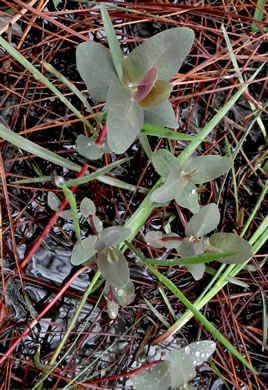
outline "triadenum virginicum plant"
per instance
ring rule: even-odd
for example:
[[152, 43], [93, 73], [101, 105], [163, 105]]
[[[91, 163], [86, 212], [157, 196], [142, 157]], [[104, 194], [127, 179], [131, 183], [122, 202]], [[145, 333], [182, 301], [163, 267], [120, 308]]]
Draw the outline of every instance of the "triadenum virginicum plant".
[[[125, 59], [122, 53], [108, 13], [103, 5], [101, 5], [102, 17], [109, 45], [110, 51], [100, 43], [92, 42], [84, 42], [79, 45], [76, 52], [78, 70], [87, 87], [89, 94], [99, 102], [107, 102], [107, 120], [106, 124], [108, 149], [119, 154], [125, 152], [133, 142], [140, 132], [144, 122], [149, 122], [161, 126], [173, 128], [178, 127], [172, 107], [168, 100], [172, 87], [170, 81], [179, 69], [192, 46], [194, 39], [194, 32], [188, 28], [173, 28], [155, 35], [136, 48]], [[99, 158], [107, 149], [97, 150], [94, 137], [88, 138], [84, 136], [80, 136], [77, 141], [77, 151], [88, 158]], [[86, 143], [91, 150], [85, 150]]]
[[[182, 258], [186, 258], [201, 255], [208, 252], [212, 252], [219, 253], [228, 251], [231, 255], [216, 259], [220, 262], [227, 264], [238, 264], [248, 260], [252, 257], [253, 251], [251, 245], [244, 239], [232, 233], [225, 233], [221, 232], [212, 234], [209, 238], [204, 237], [216, 229], [220, 220], [220, 213], [216, 204], [212, 203], [200, 208], [198, 213], [193, 215], [189, 221], [185, 229], [186, 238], [181, 238], [177, 235], [172, 233], [166, 234], [159, 232], [150, 232], [146, 234], [145, 239], [148, 244], [156, 248], [172, 248], [177, 249]], [[201, 279], [205, 270], [205, 263], [199, 263], [186, 266], [196, 280]]]
[[193, 213], [197, 213], [199, 210], [198, 194], [196, 184], [203, 184], [216, 178], [227, 172], [232, 166], [232, 159], [227, 157], [215, 156], [202, 156], [189, 159], [183, 165], [179, 163], [172, 153], [164, 149], [160, 149], [152, 155], [152, 161], [157, 172], [167, 180], [164, 185], [154, 191], [151, 196], [151, 201], [159, 203], [164, 203], [169, 201], [175, 199], [179, 206], [189, 209]]

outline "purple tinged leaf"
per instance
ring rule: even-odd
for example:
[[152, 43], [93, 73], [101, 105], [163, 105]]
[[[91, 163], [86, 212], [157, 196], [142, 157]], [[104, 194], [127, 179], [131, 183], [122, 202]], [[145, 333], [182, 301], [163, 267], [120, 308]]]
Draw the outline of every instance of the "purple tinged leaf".
[[211, 203], [201, 208], [197, 214], [193, 215], [186, 227], [185, 232], [188, 237], [193, 236], [201, 237], [209, 233], [215, 229], [218, 225], [220, 221], [220, 213], [218, 208], [215, 203]]
[[128, 264], [124, 256], [121, 251], [117, 248], [110, 248], [102, 250], [98, 253], [97, 258], [97, 265], [99, 270], [106, 281], [113, 287], [118, 288], [122, 288], [126, 286], [129, 281], [129, 271]]
[[116, 74], [112, 58], [108, 49], [99, 43], [91, 42], [84, 42], [79, 44], [76, 51], [76, 56], [77, 68], [87, 87], [89, 93], [92, 97], [100, 102], [105, 102], [110, 84], [120, 85], [120, 82]]
[[127, 237], [131, 234], [131, 230], [129, 228], [118, 226], [114, 226], [105, 229], [99, 234], [98, 239], [95, 245], [95, 249], [98, 251], [114, 246], [127, 239]]
[[214, 233], [209, 239], [209, 245], [216, 249], [230, 252], [235, 254], [233, 255], [216, 260], [225, 264], [240, 264], [244, 262], [249, 260], [253, 255], [253, 250], [251, 245], [244, 239], [232, 233]]
[[141, 81], [137, 83], [136, 88], [137, 86], [137, 91], [133, 96], [134, 99], [138, 101], [143, 100], [149, 93], [152, 89], [156, 80], [157, 76], [157, 70], [154, 66], [153, 68], [149, 70]]
[[160, 104], [168, 98], [173, 87], [172, 84], [165, 80], [159, 80], [157, 81], [156, 81], [153, 87], [149, 93], [144, 99], [140, 100], [139, 99], [139, 103], [142, 107], [146, 108], [149, 108], [154, 107]]
[[118, 154], [124, 153], [134, 141], [137, 136], [140, 132], [144, 121], [144, 115], [143, 110], [133, 98], [132, 98], [130, 89], [124, 86], [112, 85], [109, 90], [107, 98], [108, 113], [107, 120], [107, 139], [108, 145], [112, 151]]
[[172, 128], [178, 128], [178, 123], [175, 117], [175, 114], [173, 108], [171, 104], [168, 100], [166, 100], [154, 107], [149, 108], [144, 110], [144, 122], [147, 122], [158, 126]]

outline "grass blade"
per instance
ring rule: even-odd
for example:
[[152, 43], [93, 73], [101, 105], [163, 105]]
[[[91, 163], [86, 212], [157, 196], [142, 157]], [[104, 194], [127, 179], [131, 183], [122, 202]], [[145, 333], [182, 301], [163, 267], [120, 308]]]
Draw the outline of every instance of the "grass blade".
[[82, 246], [81, 239], [81, 235], [79, 222], [78, 218], [78, 214], [76, 200], [74, 195], [70, 189], [65, 185], [64, 184], [62, 188], [64, 193], [64, 194], [68, 201], [73, 215], [73, 219], [76, 235], [77, 239], [81, 244]]
[[168, 129], [155, 125], [148, 123], [144, 123], [143, 127], [141, 132], [146, 135], [161, 137], [169, 139], [180, 140], [185, 141], [202, 140], [197, 136], [193, 136], [185, 134], [175, 132], [175, 131]]
[[104, 26], [107, 37], [108, 42], [112, 57], [116, 72], [118, 76], [119, 80], [122, 80], [122, 71], [123, 57], [114, 28], [107, 10], [103, 4], [101, 4], [101, 13]]
[[36, 156], [44, 159], [50, 162], [55, 164], [73, 171], [80, 172], [81, 168], [80, 166], [62, 157], [57, 155], [57, 154], [46, 149], [23, 137], [1, 124], [0, 125], [0, 137], [9, 142], [17, 147], [22, 149]]

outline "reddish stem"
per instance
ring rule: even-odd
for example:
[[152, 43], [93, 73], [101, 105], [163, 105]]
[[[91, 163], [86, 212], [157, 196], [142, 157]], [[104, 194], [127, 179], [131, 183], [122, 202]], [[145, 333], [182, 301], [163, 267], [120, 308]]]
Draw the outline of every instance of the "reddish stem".
[[21, 335], [0, 359], [0, 365], [4, 362], [20, 343], [23, 339], [25, 337], [29, 334], [31, 330], [45, 315], [53, 306], [69, 287], [76, 278], [89, 267], [85, 266], [81, 268], [66, 282], [64, 286], [55, 296], [48, 304], [44, 309], [36, 318], [25, 330]]
[[[59, 216], [60, 212], [64, 211], [64, 210], [68, 203], [68, 200], [65, 198], [62, 203], [58, 211], [55, 212], [49, 222], [46, 226], [42, 233], [33, 246], [29, 251], [20, 265], [21, 269], [25, 268], [29, 262], [32, 257], [36, 252], [56, 222]], [[80, 172], [77, 177], [79, 178], [83, 177], [87, 170], [88, 166], [87, 164], [84, 164]], [[71, 192], [75, 192], [77, 188], [77, 186], [75, 186], [71, 188]]]
[[159, 363], [163, 362], [163, 360], [157, 360], [159, 361], [154, 361], [150, 363], [148, 363], [136, 369], [134, 369], [130, 371], [102, 378], [83, 383], [84, 385], [89, 386], [95, 384], [101, 383], [105, 381], [111, 381], [119, 379], [117, 378], [127, 377], [135, 374], [140, 371], [142, 371], [151, 367]]
[[107, 127], [106, 123], [105, 123], [96, 141], [95, 140], [95, 144], [100, 146], [101, 145], [102, 145], [104, 139], [107, 133]]

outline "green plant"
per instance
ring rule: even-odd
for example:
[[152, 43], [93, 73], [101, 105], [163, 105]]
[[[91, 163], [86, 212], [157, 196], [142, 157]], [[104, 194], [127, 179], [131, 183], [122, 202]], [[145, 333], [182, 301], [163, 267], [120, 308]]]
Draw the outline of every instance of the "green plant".
[[[253, 252], [251, 245], [244, 239], [232, 233], [223, 233], [221, 232], [212, 234], [209, 238], [205, 238], [206, 235], [216, 229], [220, 220], [220, 213], [216, 204], [212, 203], [201, 208], [198, 213], [194, 214], [188, 223], [185, 229], [186, 238], [181, 238], [174, 233], [164, 234], [160, 232], [150, 232], [146, 234], [145, 239], [148, 244], [157, 248], [176, 248], [182, 257], [181, 263], [183, 264], [183, 258], [196, 257], [205, 253], [211, 252], [220, 254], [224, 252], [228, 247], [229, 255], [217, 258], [217, 261], [227, 264], [240, 264], [252, 258]], [[203, 262], [185, 265], [196, 280], [201, 279], [205, 270], [205, 258]]]
[[102, 16], [107, 37], [111, 52], [101, 44], [93, 42], [84, 42], [79, 45], [76, 53], [78, 70], [86, 85], [89, 93], [92, 97], [100, 102], [107, 101], [107, 122], [104, 133], [107, 131], [107, 146], [93, 136], [89, 138], [81, 135], [77, 140], [77, 151], [90, 159], [99, 158], [106, 151], [110, 150], [116, 153], [124, 153], [139, 134], [144, 122], [150, 122], [156, 125], [174, 128], [178, 127], [172, 107], [167, 99], [172, 89], [172, 85], [169, 81], [177, 72], [192, 46], [194, 38], [193, 30], [186, 28], [174, 28], [155, 35], [136, 48], [124, 59], [113, 27], [105, 7], [101, 5]]
[[211, 341], [197, 341], [199, 342], [192, 343], [181, 349], [173, 349], [170, 353], [169, 360], [162, 361], [150, 368], [141, 371], [134, 375], [130, 376], [131, 382], [136, 390], [142, 390], [146, 389], [151, 390], [164, 390], [169, 388], [176, 389], [186, 388], [190, 389], [188, 382], [193, 379], [196, 375], [195, 367], [200, 365], [207, 360], [214, 352], [216, 348], [215, 342]]
[[175, 158], [172, 153], [164, 149], [160, 149], [152, 155], [152, 162], [157, 172], [166, 179], [165, 184], [155, 190], [151, 195], [151, 201], [159, 203], [164, 203], [174, 199], [180, 206], [188, 209], [194, 213], [197, 213], [199, 209], [198, 194], [196, 184], [202, 184], [212, 180], [225, 173], [232, 167], [232, 161], [229, 157], [213, 156], [204, 156], [192, 158], [183, 163], [182, 163]]

